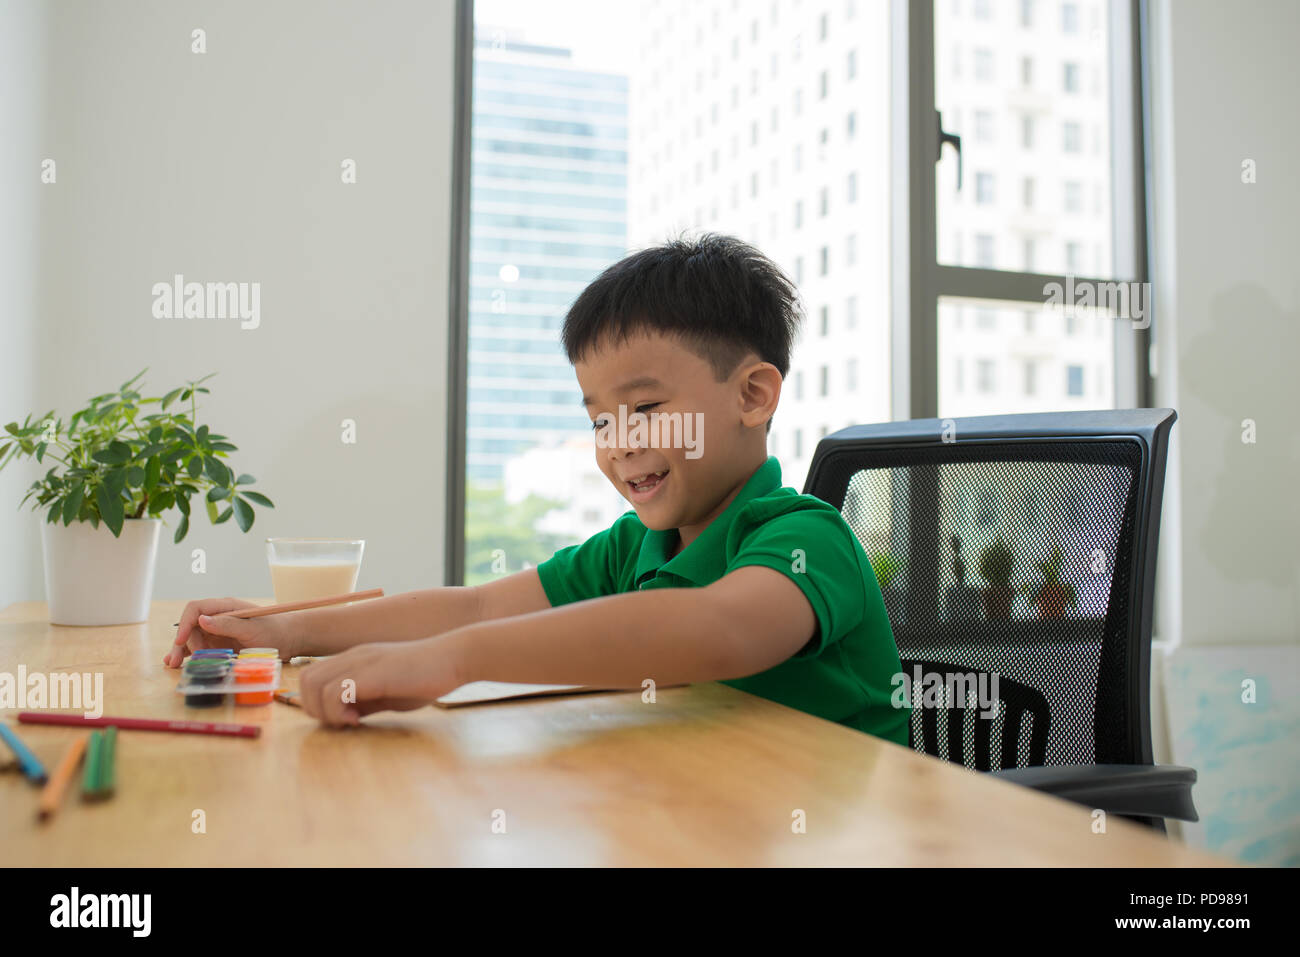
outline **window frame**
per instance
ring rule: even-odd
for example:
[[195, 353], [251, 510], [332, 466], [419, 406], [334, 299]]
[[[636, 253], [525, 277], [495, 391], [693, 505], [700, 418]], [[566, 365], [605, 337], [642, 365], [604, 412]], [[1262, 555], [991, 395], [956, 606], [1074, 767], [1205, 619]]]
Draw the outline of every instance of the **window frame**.
[[[891, 419], [938, 418], [938, 307], [941, 299], [979, 299], [1042, 306], [1046, 283], [1066, 283], [1065, 275], [940, 264], [938, 257], [936, 172], [941, 121], [936, 101], [934, 23], [934, 0], [892, 0], [891, 5], [891, 223]], [[1147, 0], [1108, 0], [1110, 85], [1113, 278], [1074, 275], [1075, 282], [1148, 282], [1146, 95], [1143, 52]], [[1114, 343], [1114, 403], [1117, 408], [1149, 406], [1154, 389], [1149, 364], [1156, 316], [1148, 309], [1149, 328], [1137, 329], [1130, 321], [1116, 320]]]

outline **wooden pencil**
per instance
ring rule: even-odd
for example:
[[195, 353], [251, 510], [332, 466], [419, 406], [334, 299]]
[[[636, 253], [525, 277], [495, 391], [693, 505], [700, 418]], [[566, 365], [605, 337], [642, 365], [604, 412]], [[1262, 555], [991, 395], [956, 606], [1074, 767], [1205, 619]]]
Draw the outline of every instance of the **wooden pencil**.
[[68, 747], [41, 795], [38, 807], [38, 815], [43, 820], [53, 816], [61, 804], [65, 793], [87, 748], [91, 732], [84, 732], [76, 737]]

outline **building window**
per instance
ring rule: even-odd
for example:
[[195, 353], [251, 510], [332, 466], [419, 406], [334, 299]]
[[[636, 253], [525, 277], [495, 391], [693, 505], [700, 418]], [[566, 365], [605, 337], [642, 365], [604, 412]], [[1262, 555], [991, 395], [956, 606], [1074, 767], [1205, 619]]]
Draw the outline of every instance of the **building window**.
[[1026, 114], [1021, 117], [1022, 148], [1026, 150], [1032, 150], [1034, 142], [1034, 119], [1030, 114]]
[[846, 265], [854, 265], [856, 262], [856, 234], [851, 234], [847, 237], [846, 250]]
[[802, 285], [803, 281], [803, 257], [797, 257], [795, 261], [795, 277], [796, 285]]
[[856, 328], [857, 311], [857, 297], [849, 297], [846, 302], [845, 324], [846, 328], [851, 329]]
[[849, 358], [846, 364], [846, 374], [845, 387], [846, 391], [856, 391], [857, 387], [857, 359]]
[[976, 363], [976, 388], [979, 393], [986, 394], [992, 393], [995, 388], [995, 363], [989, 359], [978, 359]]
[[987, 205], [994, 203], [994, 178], [992, 173], [980, 172], [976, 174], [976, 205]]
[[849, 112], [846, 119], [846, 126], [847, 136], [850, 140], [855, 136], [856, 130], [856, 112]]
[[994, 236], [987, 234], [977, 234], [975, 238], [976, 252], [976, 266], [982, 268], [994, 268], [995, 264], [994, 247]]
[[1024, 364], [1024, 394], [1027, 396], [1032, 396], [1036, 394], [1036, 363], [1032, 360], [1026, 360]]
[[795, 373], [795, 400], [803, 400], [803, 373], [800, 371]]
[[974, 0], [973, 11], [975, 19], [979, 20], [986, 21], [991, 19], [991, 11], [990, 0]]
[[1033, 62], [1031, 57], [1021, 57], [1021, 80], [1022, 86], [1028, 87], [1032, 85], [1033, 79]]
[[991, 51], [985, 48], [977, 48], [974, 52], [975, 76], [977, 80], [990, 83], [993, 79], [993, 56]]
[[829, 265], [829, 249], [826, 245], [820, 248], [819, 275], [824, 276], [828, 275]]
[[801, 228], [803, 224], [803, 208], [802, 201], [795, 201], [794, 218], [794, 228], [797, 229]]
[[819, 394], [823, 397], [828, 396], [829, 392], [829, 368], [825, 365], [820, 366], [819, 387]]
[[1063, 124], [1063, 148], [1065, 152], [1077, 154], [1081, 151], [1081, 126], [1076, 122], [1068, 121]]
[[847, 55], [847, 69], [846, 71], [848, 80], [854, 79], [856, 75], [856, 50], [850, 50]]
[[827, 216], [829, 211], [829, 206], [828, 189], [824, 187], [820, 190], [819, 215], [823, 217]]
[[1027, 272], [1032, 272], [1035, 268], [1035, 242], [1033, 238], [1025, 238], [1023, 242], [1023, 269]]
[[820, 89], [819, 98], [823, 100], [827, 98], [828, 92], [828, 71], [822, 71], [819, 80], [819, 87]]
[[1035, 195], [1035, 180], [1031, 177], [1025, 177], [1022, 182], [1022, 205], [1027, 209], [1031, 209], [1034, 207]]
[[982, 308], [976, 308], [975, 315], [976, 327], [983, 331], [992, 331], [996, 330], [996, 314], [993, 310]]
[[1025, 29], [1033, 27], [1034, 0], [1021, 0], [1020, 7], [1020, 25]]
[[1064, 3], [1061, 8], [1061, 13], [1062, 29], [1065, 34], [1077, 34], [1079, 26], [1078, 21], [1078, 9], [1075, 3]]
[[1067, 212], [1076, 213], [1082, 211], [1082, 184], [1077, 181], [1067, 181], [1064, 185], [1064, 205]]
[[1081, 267], [1081, 246], [1080, 242], [1070, 241], [1065, 244], [1066, 260], [1066, 269], [1068, 273], [1078, 275]]
[[828, 335], [829, 331], [829, 311], [828, 306], [823, 305], [820, 309], [819, 318], [820, 316], [820, 335], [824, 337]]
[[1083, 375], [1084, 371], [1083, 367], [1079, 365], [1070, 365], [1066, 367], [1067, 377], [1067, 394], [1073, 397], [1082, 396], [1084, 393]]
[[795, 459], [801, 459], [803, 455], [803, 434], [801, 429], [794, 430], [794, 455]]
[[1079, 92], [1079, 66], [1077, 63], [1067, 62], [1063, 66], [1063, 88], [1066, 93], [1075, 93]]
[[847, 183], [847, 203], [855, 203], [857, 199], [857, 176], [855, 171], [848, 174]]

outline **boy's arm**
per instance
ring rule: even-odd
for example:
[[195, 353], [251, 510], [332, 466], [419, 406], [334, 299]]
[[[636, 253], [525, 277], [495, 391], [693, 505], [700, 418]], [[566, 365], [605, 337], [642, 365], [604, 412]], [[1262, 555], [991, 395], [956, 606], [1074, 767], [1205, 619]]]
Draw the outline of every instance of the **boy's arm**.
[[801, 589], [785, 575], [767, 567], [747, 566], [734, 571], [706, 587], [662, 589], [609, 596], [466, 627], [432, 640], [444, 644], [459, 665], [458, 677], [465, 681], [488, 680], [509, 682], [579, 684], [614, 688], [639, 688], [646, 677], [665, 685], [737, 678], [761, 672], [793, 657], [813, 636], [817, 625], [813, 609]]
[[359, 644], [389, 641], [409, 641], [441, 634], [479, 622], [540, 611], [551, 608], [535, 569], [528, 569], [482, 585], [439, 587], [397, 594], [345, 606], [312, 609], [294, 613], [294, 630], [299, 637], [297, 653], [309, 655], [330, 655]]

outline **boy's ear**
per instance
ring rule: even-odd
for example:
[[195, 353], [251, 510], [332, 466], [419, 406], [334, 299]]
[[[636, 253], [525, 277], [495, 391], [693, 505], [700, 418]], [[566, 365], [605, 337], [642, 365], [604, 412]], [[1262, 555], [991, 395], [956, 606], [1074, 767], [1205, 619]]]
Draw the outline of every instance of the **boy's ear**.
[[782, 383], [780, 371], [773, 364], [766, 362], [757, 362], [742, 369], [739, 383], [740, 390], [742, 424], [749, 428], [762, 427], [772, 418], [778, 405]]

